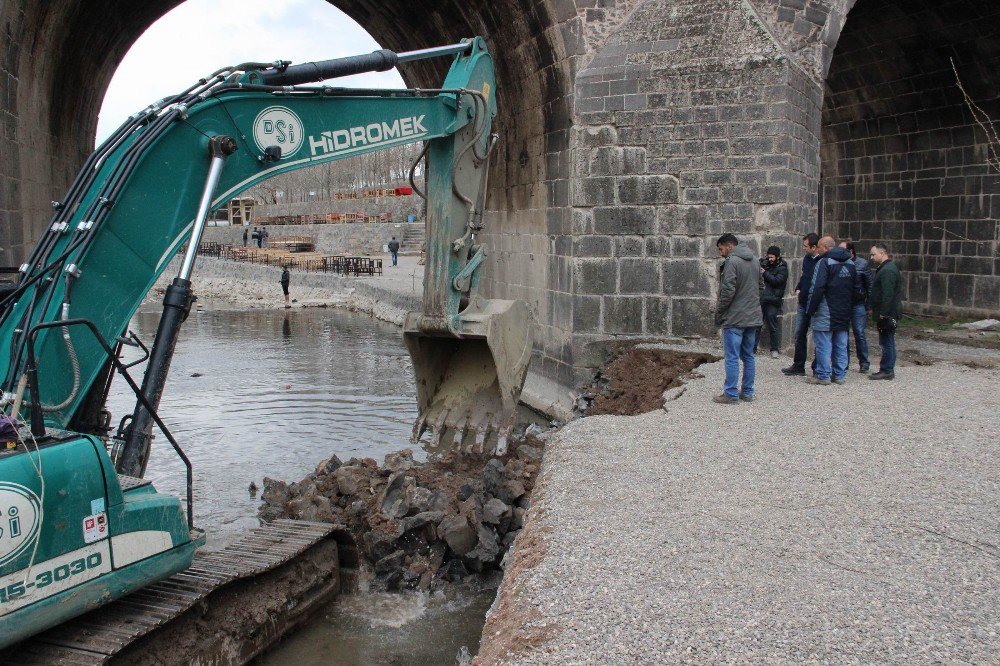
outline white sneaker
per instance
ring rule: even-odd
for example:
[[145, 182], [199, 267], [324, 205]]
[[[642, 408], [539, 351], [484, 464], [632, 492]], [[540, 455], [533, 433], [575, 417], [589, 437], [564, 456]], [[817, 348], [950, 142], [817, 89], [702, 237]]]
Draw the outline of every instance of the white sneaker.
[[779, 352], [777, 351], [772, 351], [770, 355], [771, 355], [771, 358], [776, 359], [780, 357]]

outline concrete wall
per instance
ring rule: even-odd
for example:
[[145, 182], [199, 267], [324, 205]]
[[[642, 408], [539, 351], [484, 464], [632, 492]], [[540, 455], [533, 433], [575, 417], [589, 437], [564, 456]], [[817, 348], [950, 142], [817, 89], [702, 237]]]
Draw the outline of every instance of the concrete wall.
[[[406, 224], [364, 223], [359, 223], [267, 226], [271, 239], [280, 236], [310, 236], [316, 238], [317, 245], [316, 251], [325, 254], [382, 254], [384, 245], [394, 236], [401, 241]], [[204, 237], [205, 241], [236, 245], [242, 245], [243, 227], [228, 227], [207, 227]], [[419, 252], [420, 247], [401, 247], [402, 252]], [[251, 238], [247, 244], [254, 243]]]

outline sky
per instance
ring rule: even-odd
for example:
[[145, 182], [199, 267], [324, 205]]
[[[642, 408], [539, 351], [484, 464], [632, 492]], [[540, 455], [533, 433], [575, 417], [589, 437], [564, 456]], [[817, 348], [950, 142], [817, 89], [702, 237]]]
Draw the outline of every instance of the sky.
[[[381, 47], [366, 31], [342, 12], [323, 0], [188, 0], [153, 24], [132, 46], [112, 79], [100, 112], [97, 133], [98, 145], [130, 115], [159, 99], [184, 89], [198, 79], [221, 67], [249, 61], [289, 60], [296, 63], [367, 53]], [[338, 85], [392, 88], [405, 87], [396, 69], [337, 79]]]

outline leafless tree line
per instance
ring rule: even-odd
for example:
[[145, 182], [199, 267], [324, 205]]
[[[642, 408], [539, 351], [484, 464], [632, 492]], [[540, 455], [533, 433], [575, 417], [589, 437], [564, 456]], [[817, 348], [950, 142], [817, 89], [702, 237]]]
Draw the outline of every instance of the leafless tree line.
[[[421, 143], [391, 147], [375, 152], [326, 163], [278, 175], [249, 189], [247, 194], [261, 204], [296, 203], [308, 201], [333, 199], [335, 194], [398, 185], [408, 178], [410, 167], [422, 149]], [[418, 168], [417, 177], [422, 176], [422, 169]], [[418, 178], [418, 186], [422, 186], [422, 178]]]

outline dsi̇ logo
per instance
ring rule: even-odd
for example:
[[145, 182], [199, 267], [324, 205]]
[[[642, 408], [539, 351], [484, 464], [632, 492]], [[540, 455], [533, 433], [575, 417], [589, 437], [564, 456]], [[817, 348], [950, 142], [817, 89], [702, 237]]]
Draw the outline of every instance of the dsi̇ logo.
[[19, 555], [26, 548], [32, 544], [40, 525], [41, 507], [37, 495], [26, 487], [10, 482], [0, 482], [0, 565], [4, 565]]
[[294, 112], [287, 108], [279, 106], [272, 106], [265, 109], [258, 114], [254, 122], [253, 131], [254, 140], [262, 152], [269, 146], [277, 146], [281, 148], [281, 157], [286, 158], [292, 156], [302, 147], [304, 134], [301, 120]]

